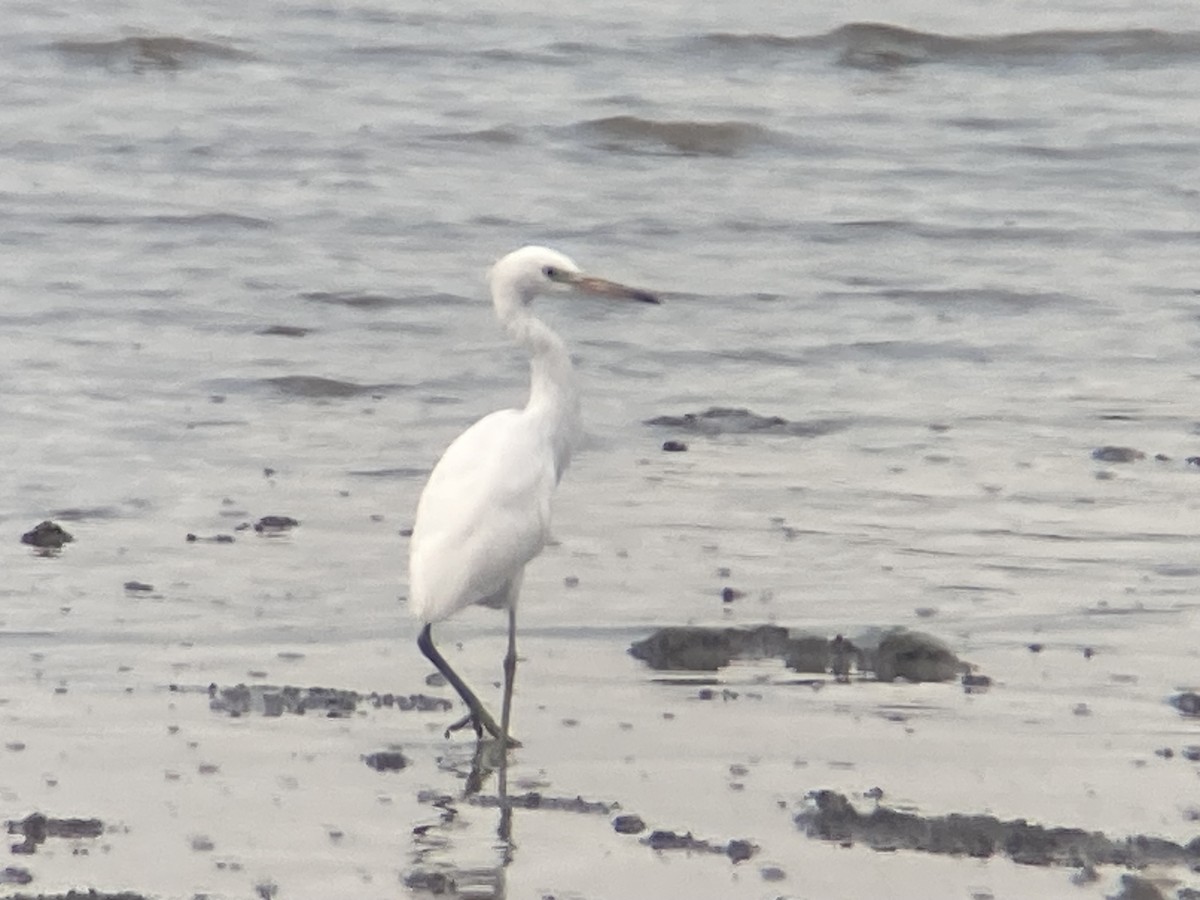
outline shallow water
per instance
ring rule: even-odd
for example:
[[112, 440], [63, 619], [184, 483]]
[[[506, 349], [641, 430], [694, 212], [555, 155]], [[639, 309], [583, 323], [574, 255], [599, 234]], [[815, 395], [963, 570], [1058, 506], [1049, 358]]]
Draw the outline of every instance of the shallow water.
[[[4, 570], [0, 638], [13, 662], [1, 695], [4, 815], [99, 816], [113, 829], [100, 841], [13, 858], [40, 891], [90, 886], [172, 896], [242, 897], [271, 882], [281, 896], [395, 896], [414, 873], [475, 871], [484, 896], [792, 896], [1105, 896], [1121, 873], [1076, 888], [1060, 870], [828, 846], [806, 839], [791, 820], [810, 790], [870, 791], [928, 815], [968, 812], [1185, 841], [1194, 833], [1196, 766], [1179, 755], [1198, 734], [1165, 700], [1196, 683], [1195, 447], [1195, 266], [1200, 38], [1188, 3], [938, 4], [915, 0], [879, 9], [610, 4], [571, 12], [481, 4], [451, 12], [361, 4], [6, 4], [0, 68], [6, 87], [0, 143], [0, 410], [8, 459], [0, 478]], [[495, 809], [466, 805], [446, 828], [419, 790], [458, 795], [471, 748], [439, 737], [450, 715], [369, 709], [349, 718], [220, 716], [200, 688], [244, 681], [432, 694], [404, 605], [406, 530], [425, 474], [447, 442], [478, 415], [523, 398], [525, 366], [492, 322], [481, 276], [495, 256], [532, 240], [561, 248], [594, 272], [663, 292], [662, 308], [543, 303], [544, 316], [570, 340], [584, 387], [588, 437], [558, 495], [555, 543], [525, 578], [514, 778], [547, 794], [616, 803], [654, 826], [762, 848], [750, 861], [648, 849], [598, 815], [519, 810], [510, 864], [494, 844]], [[985, 695], [948, 685], [804, 685], [776, 663], [738, 663], [717, 677], [738, 699], [699, 701], [696, 686], [660, 682], [625, 650], [658, 625], [767, 623], [829, 635], [903, 624], [936, 634], [995, 681]], [[480, 686], [499, 678], [502, 619], [478, 610], [441, 629], [449, 655]], [[715, 407], [747, 408], [796, 428], [715, 434], [644, 422]], [[37, 556], [17, 538], [47, 517], [76, 537], [59, 555]], [[403, 772], [374, 773], [359, 757], [396, 743], [412, 761]], [[272, 513], [302, 522], [277, 537], [234, 529]], [[1107, 444], [1146, 453], [1129, 464], [1092, 459]]]

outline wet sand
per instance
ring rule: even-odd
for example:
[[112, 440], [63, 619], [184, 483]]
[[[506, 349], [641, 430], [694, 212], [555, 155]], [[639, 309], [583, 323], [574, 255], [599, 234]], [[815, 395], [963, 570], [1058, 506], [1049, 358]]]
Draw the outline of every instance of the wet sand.
[[[515, 800], [513, 845], [498, 841], [493, 746], [443, 734], [459, 704], [416, 652], [414, 625], [395, 589], [407, 523], [377, 510], [409, 507], [420, 478], [350, 480], [332, 503], [271, 466], [247, 474], [234, 496], [182, 507], [169, 531], [106, 506], [58, 511], [75, 540], [56, 549], [19, 544], [12, 583], [26, 584], [2, 634], [14, 667], [0, 694], [0, 790], [11, 841], [0, 894], [49, 897], [85, 890], [149, 897], [458, 897], [923, 898], [1190, 897], [1200, 884], [1195, 874], [1200, 736], [1189, 606], [1170, 593], [1079, 597], [1045, 610], [963, 587], [918, 604], [894, 605], [864, 569], [856, 572], [860, 601], [840, 606], [785, 582], [828, 536], [795, 530], [779, 517], [741, 511], [718, 527], [656, 528], [645, 519], [672, 513], [651, 504], [622, 509], [633, 528], [623, 536], [587, 513], [601, 505], [605, 482], [588, 465], [645, 466], [647, 484], [694, 484], [700, 475], [658, 450], [640, 463], [624, 451], [584, 460], [578, 484], [567, 482], [558, 528], [571, 539], [553, 546], [529, 569], [522, 618], [511, 777]], [[504, 646], [502, 617], [474, 609], [442, 627], [446, 656], [494, 704]], [[717, 470], [729, 464], [770, 470], [772, 454], [703, 444], [688, 455]], [[668, 543], [687, 536], [685, 561]], [[762, 491], [733, 477], [729, 490]]]
[[[1194, 723], [1162, 697], [1146, 697], [1102, 649], [1089, 656], [1069, 640], [968, 649], [996, 684], [984, 694], [965, 689], [961, 679], [922, 683], [794, 673], [770, 655], [664, 679], [628, 651], [640, 638], [627, 629], [603, 629], [565, 643], [550, 629], [525, 632], [516, 725], [524, 745], [512, 754], [516, 799], [514, 846], [500, 846], [487, 747], [478, 759], [473, 741], [441, 737], [454, 712], [406, 645], [374, 638], [335, 651], [356, 658], [359, 685], [313, 690], [271, 681], [286, 671], [297, 683], [339, 660], [319, 644], [264, 655], [260, 646], [207, 649], [166, 644], [135, 668], [122, 666], [123, 649], [110, 643], [20, 654], [20, 676], [1, 697], [6, 739], [3, 781], [14, 869], [29, 873], [24, 895], [50, 896], [85, 888], [155, 897], [463, 896], [696, 897], [1101, 897], [1130, 890], [1121, 877], [1135, 874], [1170, 898], [1194, 888], [1197, 757]], [[451, 657], [477, 679], [502, 651], [502, 636], [482, 614]], [[238, 685], [156, 680], [154, 674], [240, 670], [261, 675]]]

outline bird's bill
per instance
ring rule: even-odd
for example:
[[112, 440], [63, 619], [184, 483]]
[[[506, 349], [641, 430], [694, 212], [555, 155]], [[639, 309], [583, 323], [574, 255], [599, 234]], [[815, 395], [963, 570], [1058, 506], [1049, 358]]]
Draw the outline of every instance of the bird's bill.
[[572, 287], [582, 292], [598, 296], [621, 299], [626, 299], [656, 304], [661, 302], [657, 296], [650, 292], [594, 276], [580, 276], [572, 281]]

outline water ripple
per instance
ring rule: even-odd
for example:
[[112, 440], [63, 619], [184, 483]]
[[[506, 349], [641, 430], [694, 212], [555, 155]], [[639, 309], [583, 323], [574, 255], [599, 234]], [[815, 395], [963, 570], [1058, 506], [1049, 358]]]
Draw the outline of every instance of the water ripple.
[[665, 151], [690, 156], [734, 156], [773, 142], [774, 134], [767, 129], [751, 123], [736, 121], [654, 120], [630, 115], [619, 115], [579, 122], [575, 129], [601, 139], [605, 149], [621, 152]]
[[108, 68], [129, 68], [135, 71], [154, 69], [173, 71], [191, 67], [210, 61], [243, 61], [255, 59], [253, 55], [226, 44], [171, 35], [134, 36], [105, 41], [63, 40], [49, 46], [74, 62]]
[[972, 64], [1053, 65], [1072, 58], [1085, 57], [1128, 66], [1153, 66], [1200, 59], [1200, 31], [1173, 32], [1146, 28], [1103, 30], [1050, 30], [979, 36], [956, 36], [922, 31], [882, 23], [856, 22], [843, 25], [824, 34], [792, 36], [773, 34], [708, 33], [694, 40], [700, 45], [749, 55], [767, 52], [832, 51], [839, 65], [870, 70], [887, 70], [928, 63], [949, 62]]

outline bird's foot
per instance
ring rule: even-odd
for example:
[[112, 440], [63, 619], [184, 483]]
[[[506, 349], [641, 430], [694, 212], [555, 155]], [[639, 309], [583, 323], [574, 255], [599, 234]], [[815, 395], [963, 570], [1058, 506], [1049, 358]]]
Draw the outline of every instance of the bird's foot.
[[[481, 710], [477, 713], [472, 711], [453, 723], [446, 730], [443, 736], [447, 739], [455, 732], [471, 726], [475, 732], [477, 740], [483, 741], [485, 729], [494, 740], [500, 740], [500, 730], [486, 710]], [[507, 747], [512, 748], [517, 748], [522, 746], [520, 742], [510, 735], [507, 740]]]
[[466, 715], [448, 726], [444, 734], [444, 738], [449, 739], [452, 733], [461, 730], [469, 725], [472, 726], [476, 734], [477, 739], [482, 739], [483, 728], [480, 719], [473, 712]]

